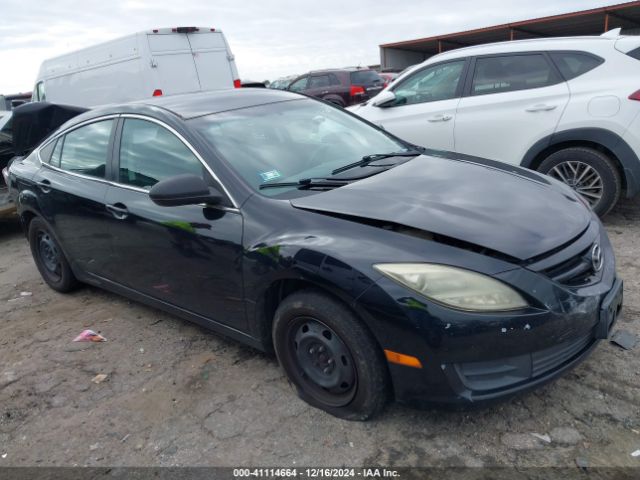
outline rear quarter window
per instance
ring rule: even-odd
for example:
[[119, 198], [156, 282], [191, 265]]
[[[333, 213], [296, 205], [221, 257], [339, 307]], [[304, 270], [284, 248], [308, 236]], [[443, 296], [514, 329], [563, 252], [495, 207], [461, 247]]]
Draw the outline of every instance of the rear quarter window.
[[581, 52], [550, 52], [549, 54], [560, 71], [565, 80], [570, 80], [586, 73], [601, 65], [604, 61], [603, 59], [594, 55]]
[[52, 142], [51, 142], [42, 148], [41, 148], [39, 153], [40, 159], [42, 162], [46, 163], [50, 163], [51, 157], [54, 150], [58, 142], [57, 140]]
[[640, 60], [640, 47], [637, 48], [627, 53], [627, 55], [628, 55], [637, 60]]
[[62, 149], [64, 141], [64, 137], [60, 137], [55, 143], [55, 147], [51, 156], [48, 161], [52, 166], [60, 167], [60, 161]]

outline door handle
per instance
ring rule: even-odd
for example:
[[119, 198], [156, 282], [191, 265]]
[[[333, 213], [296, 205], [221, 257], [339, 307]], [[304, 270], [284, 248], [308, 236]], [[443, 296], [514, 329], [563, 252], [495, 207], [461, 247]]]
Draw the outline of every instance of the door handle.
[[129, 214], [129, 212], [125, 205], [121, 203], [117, 203], [112, 205], [106, 205], [106, 208], [116, 219], [123, 220], [127, 218]]
[[438, 114], [440, 115], [436, 115], [429, 118], [428, 119], [429, 122], [445, 122], [450, 120], [454, 117], [453, 116], [448, 114]]
[[557, 105], [538, 104], [533, 106], [526, 108], [526, 112], [530, 112], [551, 111], [557, 108]]
[[43, 193], [49, 193], [51, 190], [51, 183], [49, 180], [45, 179], [38, 182], [37, 181], [37, 185]]

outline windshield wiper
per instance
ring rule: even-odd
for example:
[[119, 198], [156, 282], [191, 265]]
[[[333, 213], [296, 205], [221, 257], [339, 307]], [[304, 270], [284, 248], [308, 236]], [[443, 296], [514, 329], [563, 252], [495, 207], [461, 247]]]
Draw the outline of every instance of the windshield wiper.
[[357, 167], [363, 167], [368, 165], [372, 162], [382, 159], [394, 157], [412, 157], [416, 156], [421, 155], [422, 152], [415, 150], [409, 150], [411, 151], [400, 152], [396, 152], [373, 154], [367, 155], [362, 157], [359, 161], [348, 164], [333, 170], [331, 173], [334, 175], [348, 170]]
[[333, 188], [343, 186], [349, 183], [347, 180], [336, 180], [321, 178], [308, 178], [306, 179], [302, 179], [295, 182], [286, 182], [264, 183], [259, 185], [259, 189], [289, 187], [295, 187], [299, 189], [307, 189], [315, 187], [322, 187]]

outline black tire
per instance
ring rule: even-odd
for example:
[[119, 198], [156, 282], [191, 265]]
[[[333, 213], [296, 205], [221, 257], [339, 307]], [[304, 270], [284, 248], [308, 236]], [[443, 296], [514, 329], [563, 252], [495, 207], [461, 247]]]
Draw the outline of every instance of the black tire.
[[[601, 217], [607, 214], [617, 202], [621, 194], [621, 179], [619, 171], [610, 158], [601, 152], [594, 149], [583, 147], [571, 147], [556, 152], [548, 156], [537, 169], [542, 173], [547, 174], [567, 184], [583, 196], [590, 204], [595, 213]], [[561, 173], [563, 168], [568, 168], [570, 161], [573, 166], [582, 164], [591, 167], [600, 178], [601, 195], [599, 199], [594, 198], [594, 191], [584, 190], [582, 194], [578, 189], [586, 187], [586, 183], [576, 185], [563, 180]]]
[[49, 226], [40, 218], [36, 217], [29, 223], [28, 236], [30, 246], [33, 258], [42, 277], [51, 288], [59, 292], [66, 293], [71, 291], [77, 288], [79, 284], [73, 273], [67, 260]]
[[302, 400], [337, 417], [349, 420], [364, 421], [383, 411], [389, 396], [389, 375], [383, 353], [371, 334], [349, 309], [340, 302], [321, 292], [310, 289], [294, 293], [284, 299], [276, 311], [273, 326], [273, 340], [276, 354], [283, 369]]

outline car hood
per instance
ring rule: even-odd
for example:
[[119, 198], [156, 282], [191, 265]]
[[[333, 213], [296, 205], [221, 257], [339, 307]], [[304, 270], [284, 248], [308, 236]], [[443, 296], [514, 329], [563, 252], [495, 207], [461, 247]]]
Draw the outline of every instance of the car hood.
[[439, 156], [423, 155], [384, 172], [330, 191], [291, 200], [291, 204], [296, 208], [344, 215], [394, 223], [467, 242], [523, 260], [543, 254], [568, 242], [583, 232], [589, 224], [591, 213], [567, 187], [523, 168], [467, 156], [444, 157], [451, 154]]

